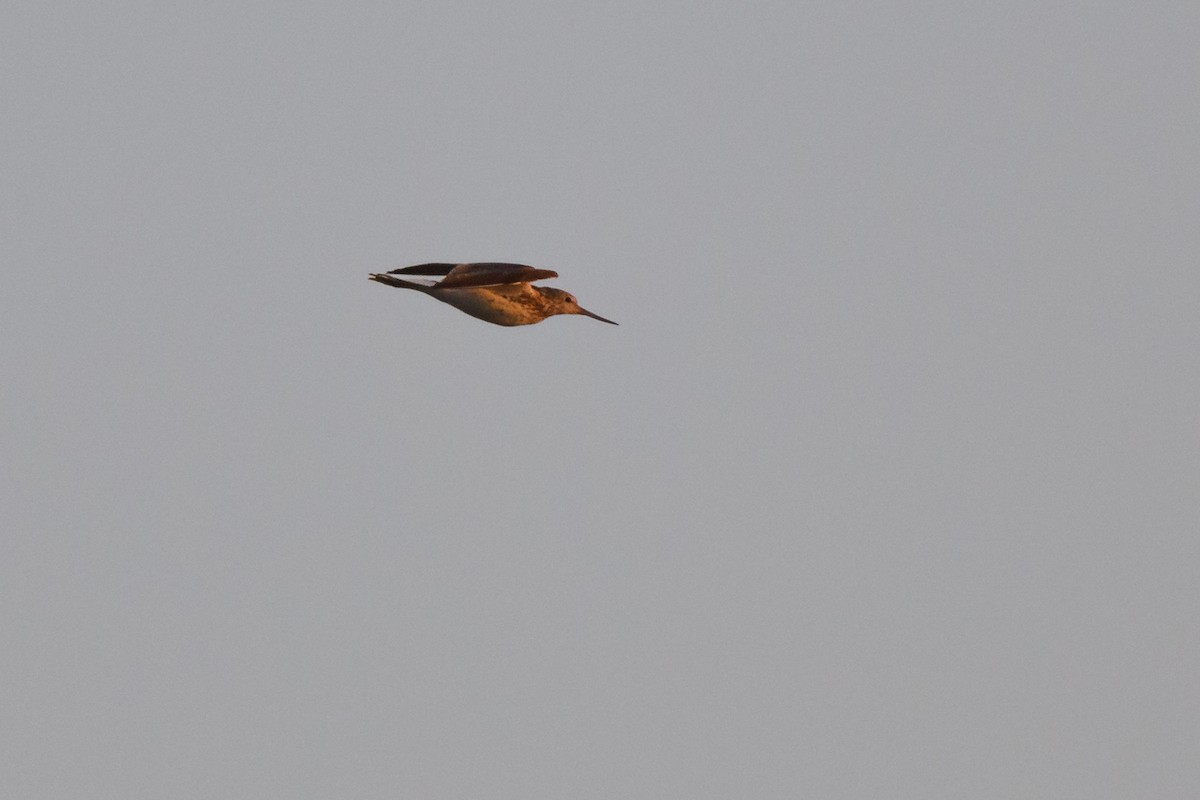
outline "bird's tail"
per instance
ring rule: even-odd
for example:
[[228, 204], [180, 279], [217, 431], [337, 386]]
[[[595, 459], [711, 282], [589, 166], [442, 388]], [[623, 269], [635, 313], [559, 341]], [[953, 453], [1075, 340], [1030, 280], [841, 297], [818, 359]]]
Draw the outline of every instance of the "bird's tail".
[[369, 279], [394, 287], [412, 289], [424, 292], [428, 290], [432, 284], [431, 282], [419, 282], [402, 279], [389, 274], [370, 274]]

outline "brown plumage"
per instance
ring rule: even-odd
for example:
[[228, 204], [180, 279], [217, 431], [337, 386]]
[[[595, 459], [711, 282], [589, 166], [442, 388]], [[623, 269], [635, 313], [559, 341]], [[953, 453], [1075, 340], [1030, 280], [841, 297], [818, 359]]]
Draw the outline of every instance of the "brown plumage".
[[[524, 265], [495, 262], [478, 262], [461, 264], [437, 263], [423, 264], [370, 275], [370, 279], [391, 286], [419, 291], [475, 317], [497, 325], [512, 326], [535, 324], [551, 316], [562, 314], [584, 315], [611, 324], [618, 324], [579, 307], [573, 295], [555, 288], [532, 286], [533, 281], [557, 277], [557, 272]], [[394, 277], [398, 275], [442, 276], [441, 281], [415, 280]]]

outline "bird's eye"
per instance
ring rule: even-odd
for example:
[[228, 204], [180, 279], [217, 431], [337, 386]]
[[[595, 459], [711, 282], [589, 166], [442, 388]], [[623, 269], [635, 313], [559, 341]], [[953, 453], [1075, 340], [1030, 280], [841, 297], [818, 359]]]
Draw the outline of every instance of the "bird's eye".
[[572, 297], [568, 296], [565, 301], [569, 303], [574, 303], [575, 301], [576, 300]]

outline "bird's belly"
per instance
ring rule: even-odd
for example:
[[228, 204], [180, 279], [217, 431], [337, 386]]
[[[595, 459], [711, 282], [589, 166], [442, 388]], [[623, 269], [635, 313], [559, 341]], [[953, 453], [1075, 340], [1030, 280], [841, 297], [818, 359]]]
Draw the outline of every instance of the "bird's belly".
[[512, 296], [498, 292], [488, 288], [466, 288], [462, 289], [447, 289], [430, 293], [437, 299], [450, 305], [476, 318], [502, 326], [518, 326], [539, 322], [542, 318], [523, 296]]

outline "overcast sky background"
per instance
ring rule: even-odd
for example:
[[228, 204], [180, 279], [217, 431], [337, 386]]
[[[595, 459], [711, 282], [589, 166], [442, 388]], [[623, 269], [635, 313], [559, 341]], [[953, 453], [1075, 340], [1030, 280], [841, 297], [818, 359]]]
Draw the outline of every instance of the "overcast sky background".
[[[984, 7], [958, 3], [27, 3], [6, 6], [0, 28], [3, 103], [0, 494], [0, 783], [16, 798], [1180, 798], [1200, 796], [1200, 47], [1200, 7], [1193, 3], [1019, 2]], [[367, 272], [429, 261], [512, 260], [560, 271], [559, 285], [620, 328], [573, 316], [508, 330], [367, 280]]]

